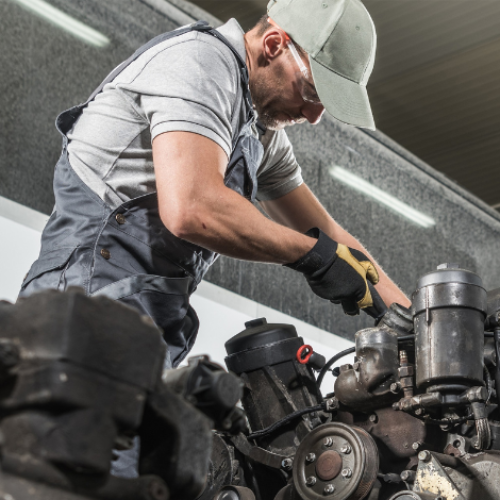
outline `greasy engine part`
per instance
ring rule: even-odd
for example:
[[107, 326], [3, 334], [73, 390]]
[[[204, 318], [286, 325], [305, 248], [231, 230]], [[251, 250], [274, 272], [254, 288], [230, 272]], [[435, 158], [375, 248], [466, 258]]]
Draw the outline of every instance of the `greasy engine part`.
[[[284, 487], [291, 476], [291, 466], [294, 455], [302, 439], [315, 427], [324, 422], [327, 416], [322, 416], [320, 410], [328, 405], [320, 405], [322, 399], [311, 366], [299, 362], [297, 355], [304, 343], [292, 325], [276, 324], [268, 324], [264, 317], [246, 323], [246, 329], [230, 339], [225, 345], [228, 355], [225, 360], [229, 370], [240, 376], [244, 383], [242, 403], [246, 413], [252, 434], [259, 436], [249, 441], [242, 435], [232, 440], [237, 458], [242, 464], [242, 471], [240, 475], [247, 485], [251, 486], [258, 500], [273, 500], [278, 491]], [[273, 425], [278, 427], [269, 432]]]
[[340, 423], [327, 423], [311, 431], [301, 443], [297, 451], [294, 462], [293, 474], [294, 486], [301, 498], [305, 500], [316, 500], [320, 498], [331, 497], [336, 500], [359, 500], [365, 498], [376, 480], [379, 467], [379, 457], [376, 445], [370, 435], [362, 429]]
[[381, 463], [384, 467], [384, 471], [388, 471], [399, 474], [406, 469], [410, 469], [417, 464], [417, 450], [428, 449], [437, 451], [442, 450], [446, 442], [447, 434], [435, 425], [427, 425], [420, 419], [407, 413], [395, 411], [390, 407], [380, 408], [367, 413], [357, 412], [338, 412], [336, 419], [347, 424], [362, 428], [371, 435], [378, 447]]
[[[244, 391], [242, 401], [252, 432], [263, 430], [293, 412], [317, 405], [321, 402], [321, 396], [311, 368], [297, 361], [297, 352], [305, 344], [292, 325], [276, 324], [268, 324], [264, 317], [245, 323], [246, 329], [226, 342], [225, 346], [228, 354], [225, 360], [229, 370], [240, 376], [244, 383]], [[270, 451], [287, 456], [294, 453], [300, 442], [313, 427], [321, 423], [320, 418], [312, 413], [296, 419], [272, 434], [257, 439], [258, 445]]]
[[432, 494], [428, 495], [414, 492], [410, 490], [405, 490], [399, 492], [392, 496], [391, 496], [389, 500], [436, 500], [436, 496]]
[[488, 449], [491, 443], [491, 433], [485, 410], [487, 391], [482, 389], [484, 370], [484, 327], [487, 310], [487, 296], [480, 277], [475, 273], [462, 269], [456, 264], [443, 264], [435, 271], [423, 276], [418, 282], [412, 305], [416, 338], [416, 384], [419, 389], [425, 389], [428, 394], [412, 401], [408, 398], [399, 404], [401, 409], [428, 407], [457, 408], [461, 406], [469, 405], [475, 421], [477, 435], [473, 444], [476, 449]]
[[219, 491], [214, 500], [255, 500], [255, 496], [251, 489], [245, 487], [231, 486], [226, 486]]
[[355, 337], [356, 355], [356, 362], [352, 365], [343, 366], [335, 383], [335, 396], [344, 405], [349, 408], [366, 410], [372, 408], [380, 407], [396, 400], [398, 391], [394, 391], [394, 384], [399, 384], [398, 371], [398, 342], [396, 332], [383, 328], [374, 327], [362, 330], [356, 333]]
[[418, 281], [412, 307], [416, 337], [416, 384], [419, 389], [428, 389], [428, 392], [438, 392], [443, 385], [445, 392], [449, 386], [461, 386], [465, 388], [483, 384], [484, 324], [486, 315], [487, 299], [481, 278], [477, 274], [461, 269], [455, 264], [444, 264], [435, 271], [425, 275]]
[[207, 356], [190, 357], [187, 366], [172, 370], [165, 371], [162, 378], [163, 383], [172, 390], [181, 395], [214, 421], [215, 426], [218, 430], [229, 431], [236, 433], [246, 430], [245, 418], [243, 412], [235, 406], [242, 397], [242, 380], [230, 373], [225, 372], [221, 366], [211, 362]]
[[[240, 385], [233, 375], [221, 376], [222, 370], [203, 358], [185, 369], [184, 373], [203, 371], [203, 377], [194, 377], [201, 382], [192, 384], [190, 394], [198, 397], [196, 404], [207, 403], [210, 410], [204, 413], [195, 407], [175, 384], [162, 381], [165, 346], [161, 332], [134, 310], [104, 297], [87, 298], [78, 288], [67, 292], [45, 291], [20, 300], [16, 305], [0, 302], [0, 360], [2, 375], [0, 382], [0, 430], [2, 435], [0, 461], [0, 494], [2, 499], [29, 500], [153, 500], [196, 499], [206, 482], [212, 443], [213, 418], [220, 416], [226, 419], [235, 413], [228, 403], [235, 402]], [[113, 449], [135, 436], [140, 439], [139, 478], [125, 479], [110, 475]], [[231, 397], [220, 392], [230, 387]], [[202, 385], [211, 390], [200, 391]]]

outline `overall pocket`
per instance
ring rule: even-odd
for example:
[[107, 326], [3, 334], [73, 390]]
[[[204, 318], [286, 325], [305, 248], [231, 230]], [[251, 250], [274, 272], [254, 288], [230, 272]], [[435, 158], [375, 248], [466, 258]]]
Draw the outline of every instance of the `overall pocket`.
[[43, 253], [33, 264], [22, 284], [19, 297], [27, 296], [35, 292], [47, 289], [51, 289], [64, 290], [64, 275], [71, 257], [76, 248], [74, 247], [65, 247]]

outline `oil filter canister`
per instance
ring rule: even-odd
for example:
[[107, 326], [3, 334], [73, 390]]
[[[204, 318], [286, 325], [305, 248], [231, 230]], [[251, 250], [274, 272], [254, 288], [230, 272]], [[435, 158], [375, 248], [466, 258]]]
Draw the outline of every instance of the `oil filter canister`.
[[416, 385], [429, 391], [438, 390], [443, 386], [459, 388], [483, 384], [484, 330], [484, 321], [486, 316], [487, 296], [480, 277], [471, 271], [460, 269], [457, 264], [442, 264], [434, 271], [423, 276], [418, 282], [413, 298], [412, 310], [414, 322], [416, 353]]

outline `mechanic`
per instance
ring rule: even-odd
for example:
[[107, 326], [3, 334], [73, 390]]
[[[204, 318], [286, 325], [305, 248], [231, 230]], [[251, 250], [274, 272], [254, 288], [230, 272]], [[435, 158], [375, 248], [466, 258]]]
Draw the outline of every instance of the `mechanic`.
[[[245, 35], [234, 18], [215, 31], [202, 22], [156, 37], [113, 71], [85, 103], [59, 114], [56, 125], [63, 137], [63, 151], [54, 173], [55, 207], [42, 236], [42, 250], [23, 283], [20, 297], [47, 288], [83, 287], [89, 296], [104, 295], [139, 309], [163, 329], [173, 367], [179, 364], [191, 349], [198, 329], [198, 319], [188, 300], [218, 254], [260, 262], [285, 265], [302, 273], [317, 296], [342, 304], [348, 315], [365, 308], [376, 318], [384, 309], [372, 301], [409, 305], [408, 299], [377, 265], [360, 243], [334, 221], [302, 180], [300, 168], [283, 128], [306, 121], [317, 125], [325, 110], [341, 121], [358, 127], [375, 128], [365, 87], [373, 66], [377, 36], [371, 19], [360, 0], [270, 0], [267, 16]], [[256, 199], [270, 218], [265, 217], [252, 203]], [[378, 284], [377, 291], [367, 283]]]

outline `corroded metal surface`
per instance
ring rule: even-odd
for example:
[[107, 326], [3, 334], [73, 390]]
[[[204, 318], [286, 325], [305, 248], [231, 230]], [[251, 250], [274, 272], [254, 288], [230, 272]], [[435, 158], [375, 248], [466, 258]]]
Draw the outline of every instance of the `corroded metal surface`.
[[428, 451], [419, 452], [419, 463], [413, 490], [419, 493], [429, 493], [443, 497], [447, 500], [465, 500], [465, 499], [455, 484], [435, 457]]

